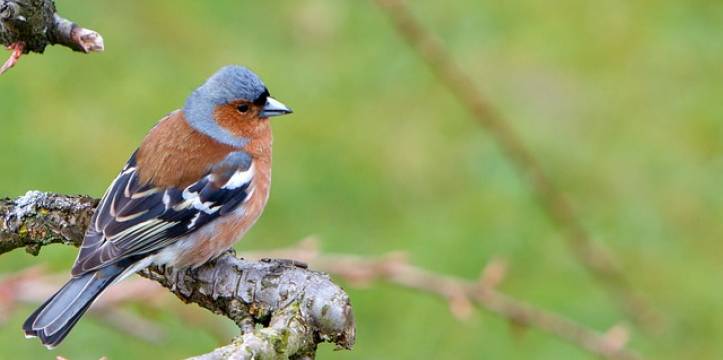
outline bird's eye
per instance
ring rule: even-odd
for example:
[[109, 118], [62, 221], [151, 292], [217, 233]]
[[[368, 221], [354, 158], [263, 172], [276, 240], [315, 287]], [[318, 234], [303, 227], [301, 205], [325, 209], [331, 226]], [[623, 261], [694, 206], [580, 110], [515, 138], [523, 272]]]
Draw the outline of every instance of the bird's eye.
[[249, 110], [249, 106], [246, 104], [242, 104], [238, 106], [237, 109], [239, 112], [244, 113], [248, 111]]

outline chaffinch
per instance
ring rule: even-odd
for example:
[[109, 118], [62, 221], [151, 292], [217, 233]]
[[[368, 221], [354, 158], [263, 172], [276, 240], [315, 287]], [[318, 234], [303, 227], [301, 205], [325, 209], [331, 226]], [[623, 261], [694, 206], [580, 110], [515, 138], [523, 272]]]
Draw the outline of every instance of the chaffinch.
[[271, 97], [263, 82], [252, 71], [240, 66], [227, 66], [218, 71], [188, 97], [183, 108], [167, 115], [150, 131], [106, 192], [95, 211], [72, 270], [72, 277], [60, 290], [43, 304], [25, 321], [23, 328], [27, 337], [37, 337], [50, 349], [61, 342], [83, 314], [106, 287], [150, 265], [167, 265], [177, 268], [196, 267], [219, 255], [229, 248], [251, 228], [262, 212], [268, 199], [271, 175], [272, 136], [269, 117], [292, 113], [288, 107]]

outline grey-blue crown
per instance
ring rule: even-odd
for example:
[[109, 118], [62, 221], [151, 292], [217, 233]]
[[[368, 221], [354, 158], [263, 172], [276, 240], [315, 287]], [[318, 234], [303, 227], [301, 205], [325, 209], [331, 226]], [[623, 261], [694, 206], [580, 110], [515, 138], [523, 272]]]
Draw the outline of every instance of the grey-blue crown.
[[222, 143], [234, 146], [244, 146], [246, 139], [235, 136], [217, 124], [213, 115], [216, 107], [241, 99], [253, 102], [263, 95], [268, 93], [265, 86], [258, 76], [245, 67], [236, 65], [229, 65], [220, 69], [198, 88], [187, 98], [183, 111], [186, 118], [192, 127]]
[[198, 98], [205, 100], [217, 105], [228, 103], [234, 100], [242, 99], [250, 101], [256, 100], [260, 96], [266, 91], [265, 85], [257, 75], [245, 67], [236, 65], [230, 65], [222, 68], [209, 78], [202, 86], [195, 90], [189, 99]]

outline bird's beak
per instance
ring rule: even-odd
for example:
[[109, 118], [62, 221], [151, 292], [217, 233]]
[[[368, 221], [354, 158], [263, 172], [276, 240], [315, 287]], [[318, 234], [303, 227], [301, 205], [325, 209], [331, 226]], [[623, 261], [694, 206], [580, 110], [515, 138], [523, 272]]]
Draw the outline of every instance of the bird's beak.
[[268, 97], [266, 102], [260, 114], [261, 117], [270, 117], [284, 115], [292, 113], [293, 111], [285, 105], [272, 97]]

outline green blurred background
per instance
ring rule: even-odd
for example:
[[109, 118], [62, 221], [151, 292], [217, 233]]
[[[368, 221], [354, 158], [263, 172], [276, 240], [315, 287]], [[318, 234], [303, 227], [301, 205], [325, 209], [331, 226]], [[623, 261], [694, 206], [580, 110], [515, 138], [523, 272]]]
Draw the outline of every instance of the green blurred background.
[[[238, 249], [266, 249], [293, 245], [309, 234], [319, 235], [323, 250], [373, 256], [396, 250], [408, 251], [412, 262], [438, 272], [473, 279], [492, 257], [506, 257], [511, 268], [501, 290], [603, 331], [624, 320], [624, 314], [574, 260], [527, 185], [505, 159], [490, 136], [475, 123], [397, 35], [385, 15], [369, 1], [291, 0], [268, 2], [213, 1], [100, 1], [58, 0], [60, 13], [104, 35], [106, 52], [85, 56], [60, 47], [49, 47], [44, 55], [29, 55], [0, 79], [0, 196], [18, 196], [30, 189], [100, 196], [147, 130], [167, 112], [180, 106], [190, 91], [223, 64], [242, 63], [259, 73], [276, 97], [294, 108], [294, 116], [275, 119], [274, 179], [272, 194], [264, 216], [239, 245]], [[652, 333], [634, 329], [630, 346], [656, 359], [713, 358], [723, 355], [723, 240], [723, 3], [716, 1], [539, 1], [410, 1], [417, 17], [442, 37], [451, 52], [491, 102], [501, 110], [571, 201], [595, 240], [610, 246], [636, 287], [667, 320]], [[352, 352], [333, 352], [330, 345], [321, 346], [320, 359], [492, 358], [583, 359], [592, 357], [574, 346], [536, 330], [516, 331], [500, 318], [482, 310], [466, 321], [455, 320], [445, 302], [432, 296], [377, 283], [366, 289], [349, 288], [358, 324], [358, 343]], [[50, 358], [59, 354], [71, 359], [142, 358], [174, 359], [206, 352], [235, 334], [233, 323], [211, 316], [228, 337], [219, 339], [167, 312], [151, 314], [169, 336], [162, 344], [151, 344], [123, 334], [92, 318], [83, 319], [63, 345], [51, 352], [21, 336], [20, 325], [32, 308], [23, 306], [0, 327], [0, 358]], [[70, 267], [76, 250], [58, 246], [46, 248], [37, 259], [19, 250], [1, 257], [0, 271], [11, 273], [41, 262], [60, 272]]]

